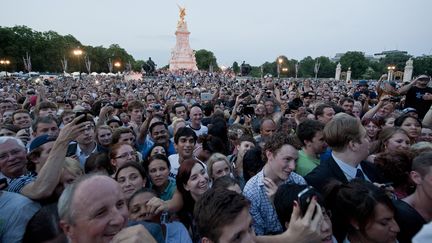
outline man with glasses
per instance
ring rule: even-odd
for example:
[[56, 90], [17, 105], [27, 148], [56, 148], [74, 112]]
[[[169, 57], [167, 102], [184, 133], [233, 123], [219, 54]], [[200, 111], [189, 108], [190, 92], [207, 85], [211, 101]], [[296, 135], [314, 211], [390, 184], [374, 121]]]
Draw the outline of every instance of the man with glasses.
[[[35, 171], [28, 171], [27, 166], [26, 149], [23, 143], [19, 139], [12, 137], [0, 137], [0, 169], [2, 174], [7, 180], [8, 186], [7, 190], [13, 192], [19, 193], [33, 200], [39, 200], [47, 198], [52, 195], [60, 180], [59, 175], [63, 169], [64, 161], [69, 143], [83, 133], [91, 123], [87, 122], [76, 124], [81, 116], [76, 118], [62, 129], [58, 138], [54, 143], [44, 165], [39, 170], [37, 175]], [[44, 138], [35, 139], [34, 143], [46, 142]], [[35, 147], [37, 145], [32, 143]]]

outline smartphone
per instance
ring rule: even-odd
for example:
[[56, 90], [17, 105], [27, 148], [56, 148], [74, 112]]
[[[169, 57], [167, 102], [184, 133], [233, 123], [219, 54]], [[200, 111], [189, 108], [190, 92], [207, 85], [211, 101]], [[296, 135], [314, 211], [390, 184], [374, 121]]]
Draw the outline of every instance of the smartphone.
[[87, 121], [88, 120], [87, 117], [87, 112], [77, 112], [75, 117], [80, 117], [78, 116], [84, 115], [84, 117], [79, 120], [78, 120], [77, 124], [80, 124]]
[[246, 115], [253, 115], [255, 114], [255, 110], [254, 107], [249, 106], [245, 106], [243, 109], [243, 114]]
[[244, 92], [244, 93], [240, 95], [240, 98], [244, 98], [250, 95], [248, 91]]
[[[298, 202], [302, 213], [304, 216], [306, 212], [313, 197], [314, 196], [318, 194], [318, 193], [313, 187], [309, 186], [303, 190], [299, 193], [298, 194]], [[315, 216], [316, 210], [315, 208], [312, 218]]]
[[202, 92], [200, 96], [202, 101], [208, 101], [212, 99], [212, 97], [211, 93], [204, 92], [203, 94]]

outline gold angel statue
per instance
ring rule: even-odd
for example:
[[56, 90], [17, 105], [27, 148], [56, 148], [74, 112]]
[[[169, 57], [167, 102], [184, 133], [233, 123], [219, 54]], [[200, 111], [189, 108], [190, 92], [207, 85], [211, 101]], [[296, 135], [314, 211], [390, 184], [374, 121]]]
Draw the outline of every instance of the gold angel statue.
[[176, 5], [180, 8], [179, 9], [180, 22], [184, 22], [184, 18], [186, 14], [186, 8], [184, 7], [180, 7], [182, 6]]

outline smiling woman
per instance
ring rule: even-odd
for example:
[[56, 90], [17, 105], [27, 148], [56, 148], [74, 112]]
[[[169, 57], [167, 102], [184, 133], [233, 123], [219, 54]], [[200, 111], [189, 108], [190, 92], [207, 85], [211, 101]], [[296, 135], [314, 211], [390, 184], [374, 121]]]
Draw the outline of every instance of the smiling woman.
[[115, 179], [120, 185], [122, 190], [126, 197], [126, 198], [130, 198], [135, 192], [144, 187], [145, 187], [147, 180], [145, 171], [138, 163], [134, 162], [128, 162], [121, 166], [120, 166], [115, 175]]
[[[204, 164], [195, 159], [187, 159], [182, 162], [176, 177], [177, 189], [181, 194], [183, 198], [184, 205], [182, 209], [179, 213], [179, 217], [181, 222], [188, 228], [190, 227], [194, 229], [192, 226], [193, 222], [193, 209], [196, 201], [208, 190], [210, 186], [209, 181], [209, 177], [205, 168]], [[196, 238], [195, 232], [193, 232], [193, 238]]]

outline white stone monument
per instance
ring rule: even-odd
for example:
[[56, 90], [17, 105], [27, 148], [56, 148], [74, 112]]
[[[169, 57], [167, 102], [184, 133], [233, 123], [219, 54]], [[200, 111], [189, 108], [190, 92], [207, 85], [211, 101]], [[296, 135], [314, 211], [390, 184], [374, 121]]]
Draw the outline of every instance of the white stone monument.
[[351, 80], [351, 68], [349, 67], [347, 72], [346, 81], [349, 82], [347, 81]]
[[176, 37], [176, 44], [171, 53], [171, 58], [169, 64], [169, 70], [172, 71], [183, 69], [188, 70], [194, 70], [192, 71], [198, 70], [196, 63], [195, 55], [189, 44], [189, 37], [190, 33], [187, 28], [187, 24], [184, 18], [186, 14], [186, 9], [179, 6], [179, 11], [180, 19], [177, 24], [177, 29], [175, 33]]
[[341, 66], [340, 62], [337, 64], [335, 76], [335, 80], [340, 80], [341, 74]]
[[413, 60], [410, 58], [406, 63], [406, 65], [404, 69], [404, 71], [403, 82], [407, 81], [411, 81], [412, 77], [413, 69]]

